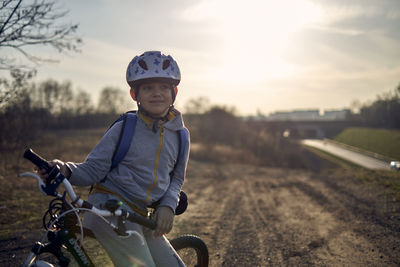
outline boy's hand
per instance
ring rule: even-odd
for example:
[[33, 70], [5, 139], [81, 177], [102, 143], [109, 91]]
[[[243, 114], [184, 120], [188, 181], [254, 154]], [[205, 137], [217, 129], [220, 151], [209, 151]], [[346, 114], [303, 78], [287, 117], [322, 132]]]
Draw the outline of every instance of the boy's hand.
[[[58, 165], [60, 169], [61, 174], [62, 174], [67, 178], [69, 178], [71, 176], [71, 172], [64, 162], [61, 161], [57, 159], [55, 159], [49, 162], [49, 166], [52, 167], [56, 165]], [[46, 182], [48, 178], [48, 174], [47, 174], [45, 169], [38, 169], [35, 165], [35, 170], [36, 170], [38, 174], [44, 182]]]
[[170, 207], [164, 206], [158, 207], [155, 213], [155, 217], [157, 224], [157, 228], [155, 229], [154, 236], [157, 237], [161, 237], [161, 236], [170, 232], [172, 228], [173, 224], [174, 217], [175, 215], [173, 211]]

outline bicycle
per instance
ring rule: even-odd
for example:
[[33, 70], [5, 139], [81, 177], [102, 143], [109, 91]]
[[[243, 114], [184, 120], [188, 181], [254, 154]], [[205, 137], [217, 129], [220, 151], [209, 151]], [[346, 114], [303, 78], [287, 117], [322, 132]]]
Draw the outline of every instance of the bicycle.
[[[122, 202], [115, 200], [108, 200], [105, 204], [105, 209], [101, 209], [97, 208], [77, 195], [69, 181], [61, 174], [57, 166], [50, 167], [48, 162], [30, 149], [26, 149], [23, 157], [29, 160], [41, 169], [45, 169], [49, 176], [45, 184], [40, 177], [35, 173], [27, 172], [19, 174], [20, 177], [32, 177], [37, 179], [39, 189], [43, 194], [56, 197], [50, 201], [48, 209], [43, 216], [43, 226], [46, 231], [47, 242], [43, 243], [38, 241], [34, 245], [23, 266], [31, 267], [54, 266], [50, 263], [41, 259], [41, 255], [45, 253], [54, 256], [61, 267], [68, 266], [71, 261], [64, 253], [66, 249], [75, 260], [78, 265], [84, 267], [94, 266], [93, 259], [90, 258], [83, 245], [83, 238], [88, 237], [95, 238], [94, 234], [88, 229], [83, 227], [81, 215], [85, 212], [92, 212], [108, 223], [113, 230], [122, 238], [136, 235], [144, 242], [143, 237], [138, 233], [134, 231], [127, 231], [124, 224], [127, 220], [133, 222], [140, 224], [151, 229], [156, 229], [156, 222], [149, 217], [145, 217], [121, 208]], [[206, 244], [198, 237], [194, 235], [184, 235], [169, 241], [178, 253], [184, 262], [192, 266], [204, 267], [208, 266], [209, 258], [208, 250]], [[112, 216], [118, 216], [117, 225], [116, 225], [105, 219]], [[57, 192], [57, 188], [63, 183], [65, 191], [62, 194]]]

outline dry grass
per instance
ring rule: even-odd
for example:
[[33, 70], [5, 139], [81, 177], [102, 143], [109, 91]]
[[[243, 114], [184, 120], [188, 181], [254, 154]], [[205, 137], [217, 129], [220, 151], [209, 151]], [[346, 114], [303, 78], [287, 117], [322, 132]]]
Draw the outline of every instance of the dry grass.
[[256, 164], [256, 165], [261, 163], [259, 159], [254, 155], [252, 153], [245, 150], [241, 149], [234, 148], [226, 145], [217, 145], [211, 146], [198, 143], [192, 143], [191, 146], [190, 157], [195, 160], [206, 161], [216, 163], [232, 163], [230, 162], [239, 163]]
[[[389, 201], [400, 202], [400, 172], [392, 170], [387, 171], [385, 170], [370, 170], [363, 168], [358, 165], [318, 149], [308, 147], [306, 148], [315, 153], [320, 157], [325, 159], [326, 161], [330, 162], [336, 166], [335, 171], [339, 170], [344, 175], [345, 175], [357, 178], [365, 184], [372, 186], [377, 186], [384, 189], [381, 194], [383, 195], [385, 199], [391, 199]], [[331, 168], [330, 170], [326, 169], [325, 171], [328, 172], [333, 169]]]

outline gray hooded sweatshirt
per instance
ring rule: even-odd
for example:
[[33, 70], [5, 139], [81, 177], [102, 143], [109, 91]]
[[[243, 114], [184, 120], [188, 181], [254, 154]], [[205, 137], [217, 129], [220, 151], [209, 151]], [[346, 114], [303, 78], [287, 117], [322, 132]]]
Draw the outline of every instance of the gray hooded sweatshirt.
[[[177, 110], [172, 110], [174, 116], [154, 129], [151, 120], [139, 113], [134, 135], [129, 149], [123, 160], [114, 168], [110, 171], [112, 159], [120, 134], [122, 122], [118, 122], [111, 127], [91, 152], [83, 163], [66, 163], [72, 172], [70, 179], [71, 184], [79, 186], [88, 186], [99, 182], [106, 177], [105, 182], [101, 184], [108, 189], [120, 195], [131, 203], [141, 206], [149, 205], [160, 200], [160, 206], [167, 206], [175, 211], [179, 198], [179, 193], [184, 182], [189, 155], [189, 148], [190, 140], [188, 139], [183, 156], [176, 167], [180, 145], [178, 130], [183, 129], [189, 134], [188, 130], [184, 127], [182, 116]], [[169, 174], [174, 171], [172, 176]]]

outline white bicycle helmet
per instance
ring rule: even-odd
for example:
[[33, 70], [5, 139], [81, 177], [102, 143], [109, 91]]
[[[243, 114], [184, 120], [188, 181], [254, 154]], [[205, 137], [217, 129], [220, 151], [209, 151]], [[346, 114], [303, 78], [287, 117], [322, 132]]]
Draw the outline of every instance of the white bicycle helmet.
[[170, 83], [176, 86], [179, 84], [181, 77], [180, 71], [176, 61], [169, 55], [167, 56], [163, 54], [159, 51], [148, 51], [139, 56], [135, 56], [129, 64], [127, 69], [126, 76], [127, 81], [131, 88], [135, 88], [143, 82], [156, 80]]

